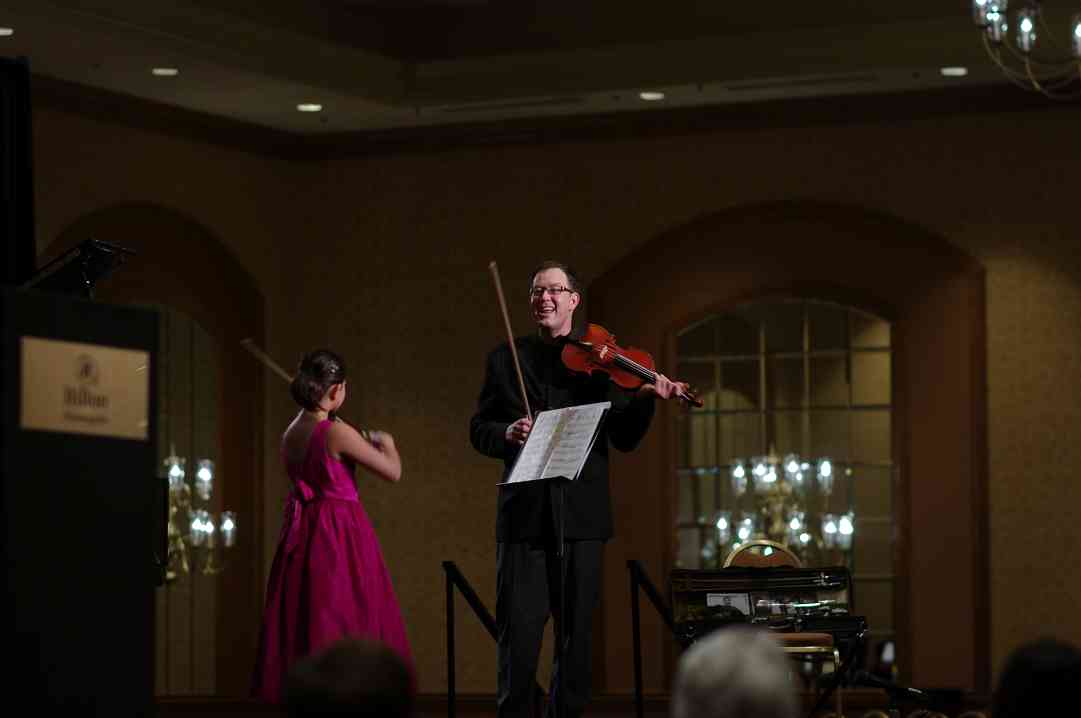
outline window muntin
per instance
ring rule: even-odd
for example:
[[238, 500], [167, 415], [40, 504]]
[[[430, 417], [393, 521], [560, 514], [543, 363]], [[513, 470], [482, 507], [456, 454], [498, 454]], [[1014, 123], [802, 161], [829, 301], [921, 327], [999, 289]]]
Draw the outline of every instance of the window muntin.
[[[775, 300], [746, 305], [688, 326], [677, 336], [678, 376], [692, 384], [705, 404], [676, 418], [676, 565], [685, 568], [717, 568], [736, 544], [736, 523], [750, 516], [756, 520], [756, 536], [796, 544], [805, 566], [847, 564], [852, 572], [858, 613], [868, 616], [872, 635], [879, 639], [893, 637], [894, 545], [896, 468], [892, 459], [892, 367], [891, 326], [887, 321], [854, 308], [818, 301]], [[796, 454], [814, 470], [817, 460], [828, 457], [834, 467], [832, 490], [826, 496], [816, 480], [787, 504], [774, 500], [771, 511], [751, 483], [742, 494], [733, 486], [732, 471], [737, 461], [751, 471], [755, 457], [772, 457], [781, 464], [787, 454]], [[854, 529], [848, 551], [823, 545], [822, 518], [828, 514], [837, 517], [852, 516]], [[813, 539], [800, 546], [798, 535], [769, 533], [799, 512]], [[722, 518], [732, 523], [726, 544], [716, 522]]]

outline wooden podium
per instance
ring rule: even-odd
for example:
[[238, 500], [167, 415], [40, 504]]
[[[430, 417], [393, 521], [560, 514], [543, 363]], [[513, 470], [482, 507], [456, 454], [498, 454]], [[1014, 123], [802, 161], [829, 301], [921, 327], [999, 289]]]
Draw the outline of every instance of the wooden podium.
[[9, 668], [2, 672], [5, 701], [19, 695], [35, 706], [77, 710], [79, 714], [121, 716], [150, 715], [153, 709], [154, 590], [159, 576], [156, 558], [164, 552], [164, 527], [157, 475], [156, 380], [158, 321], [154, 311], [26, 290], [3, 289], [0, 298], [0, 331], [3, 341], [0, 357], [0, 582], [0, 638]]

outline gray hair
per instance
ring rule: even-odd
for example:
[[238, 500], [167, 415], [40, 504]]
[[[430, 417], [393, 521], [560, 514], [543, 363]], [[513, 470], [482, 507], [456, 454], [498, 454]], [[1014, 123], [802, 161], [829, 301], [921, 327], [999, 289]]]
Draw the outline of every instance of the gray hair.
[[718, 630], [695, 643], [681, 657], [677, 670], [672, 699], [672, 718], [798, 718], [798, 707], [796, 688], [791, 671], [792, 665], [779, 644], [766, 630], [736, 625]]

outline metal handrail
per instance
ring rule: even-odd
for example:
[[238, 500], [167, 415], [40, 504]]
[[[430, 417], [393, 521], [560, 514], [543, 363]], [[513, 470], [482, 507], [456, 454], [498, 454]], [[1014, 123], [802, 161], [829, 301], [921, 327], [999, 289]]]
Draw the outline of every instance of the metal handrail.
[[[494, 641], [498, 641], [498, 632], [497, 623], [468, 581], [453, 561], [443, 561], [442, 566], [446, 575], [446, 607], [448, 664], [447, 668], [448, 686], [448, 718], [455, 718], [456, 710], [455, 632], [454, 615], [454, 588], [457, 588]], [[544, 692], [538, 683], [534, 685], [538, 696], [543, 696]], [[534, 707], [539, 710], [539, 700]]]
[[627, 560], [627, 566], [630, 576], [630, 582], [635, 694], [635, 708], [637, 718], [644, 718], [644, 705], [642, 681], [642, 656], [641, 645], [639, 588], [644, 592], [675, 639], [675, 628], [672, 610], [663, 599], [639, 561], [635, 560]]

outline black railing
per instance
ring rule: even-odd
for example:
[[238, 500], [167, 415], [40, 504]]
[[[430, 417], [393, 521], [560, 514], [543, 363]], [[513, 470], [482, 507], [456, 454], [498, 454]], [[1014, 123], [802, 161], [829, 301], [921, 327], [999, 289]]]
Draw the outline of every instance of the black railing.
[[[446, 578], [447, 667], [448, 691], [448, 718], [455, 718], [456, 712], [455, 633], [454, 589], [456, 586], [466, 601], [492, 638], [498, 642], [498, 631], [496, 621], [454, 562], [443, 560], [442, 564]], [[544, 692], [538, 683], [535, 687], [537, 699], [534, 703], [535, 712], [539, 712]]]
[[645, 592], [646, 596], [653, 605], [671, 633], [675, 638], [675, 628], [672, 610], [666, 603], [638, 560], [627, 560], [627, 566], [630, 576], [630, 584], [635, 696], [635, 708], [637, 718], [644, 718], [644, 705], [642, 681], [642, 654], [641, 645], [639, 589]]

